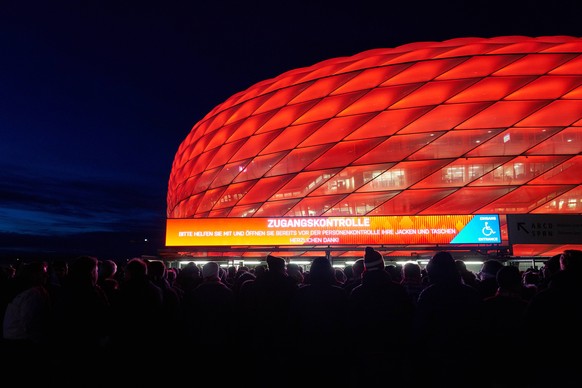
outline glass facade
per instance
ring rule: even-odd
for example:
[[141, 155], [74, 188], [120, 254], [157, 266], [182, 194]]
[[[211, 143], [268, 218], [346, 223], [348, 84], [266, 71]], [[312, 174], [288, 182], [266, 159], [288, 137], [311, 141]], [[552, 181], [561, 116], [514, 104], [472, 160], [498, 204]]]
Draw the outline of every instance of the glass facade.
[[350, 57], [333, 58], [309, 67], [293, 70], [254, 85], [217, 106], [195, 125], [176, 153], [168, 185], [167, 210], [168, 218], [473, 214], [582, 214], [582, 38], [562, 36], [536, 37], [509, 36], [493, 38], [468, 38], [410, 44], [394, 48], [369, 50]]

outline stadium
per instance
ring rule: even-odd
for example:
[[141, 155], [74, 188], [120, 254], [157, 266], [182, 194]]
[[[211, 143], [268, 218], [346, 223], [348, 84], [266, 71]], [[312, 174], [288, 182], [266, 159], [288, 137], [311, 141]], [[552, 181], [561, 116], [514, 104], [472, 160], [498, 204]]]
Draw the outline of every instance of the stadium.
[[[438, 42], [419, 42], [392, 48], [373, 49], [348, 57], [333, 58], [308, 67], [295, 69], [258, 83], [224, 101], [197, 122], [177, 150], [168, 182], [166, 246], [161, 255], [172, 260], [217, 260], [228, 264], [259, 261], [272, 253], [303, 264], [323, 253], [339, 264], [361, 257], [365, 246], [372, 245], [390, 261], [423, 259], [444, 248], [463, 259], [541, 260], [567, 249], [582, 249], [582, 38], [566, 36], [504, 36], [492, 38], [461, 38]], [[479, 216], [494, 218], [497, 238], [489, 243], [469, 238], [453, 243], [458, 234]], [[370, 231], [349, 237], [354, 225], [313, 228], [318, 219], [367, 223]], [[311, 230], [295, 230], [288, 222], [299, 219], [311, 220]], [[284, 230], [271, 230], [261, 222], [285, 223]]]

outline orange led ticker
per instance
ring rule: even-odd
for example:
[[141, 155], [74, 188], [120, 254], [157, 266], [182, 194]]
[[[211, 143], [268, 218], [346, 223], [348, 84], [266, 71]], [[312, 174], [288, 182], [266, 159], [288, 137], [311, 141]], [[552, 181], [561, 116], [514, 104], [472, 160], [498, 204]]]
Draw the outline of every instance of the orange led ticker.
[[491, 244], [501, 242], [498, 215], [438, 215], [432, 216], [316, 217], [251, 218], [167, 219], [166, 246], [268, 246], [272, 245], [285, 246], [340, 245], [368, 245], [387, 244], [391, 245], [475, 243]]

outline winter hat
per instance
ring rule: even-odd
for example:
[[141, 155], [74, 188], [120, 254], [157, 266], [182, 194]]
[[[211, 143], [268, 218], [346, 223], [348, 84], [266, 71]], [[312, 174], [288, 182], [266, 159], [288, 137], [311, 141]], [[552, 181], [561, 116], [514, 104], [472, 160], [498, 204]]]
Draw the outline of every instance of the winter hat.
[[450, 252], [446, 251], [440, 251], [433, 255], [429, 261], [426, 268], [429, 278], [431, 283], [450, 282], [461, 282], [461, 277], [459, 270], [458, 272], [456, 261]]
[[384, 260], [382, 254], [371, 247], [366, 247], [364, 257], [364, 265], [365, 271], [379, 270], [383, 270], [385, 266]]
[[202, 268], [202, 275], [204, 279], [209, 278], [219, 278], [219, 265], [215, 262], [209, 262], [205, 264], [204, 264]]
[[268, 254], [267, 259], [266, 258], [268, 269], [272, 271], [278, 271], [276, 272], [284, 271], [286, 266], [286, 260], [280, 257]]

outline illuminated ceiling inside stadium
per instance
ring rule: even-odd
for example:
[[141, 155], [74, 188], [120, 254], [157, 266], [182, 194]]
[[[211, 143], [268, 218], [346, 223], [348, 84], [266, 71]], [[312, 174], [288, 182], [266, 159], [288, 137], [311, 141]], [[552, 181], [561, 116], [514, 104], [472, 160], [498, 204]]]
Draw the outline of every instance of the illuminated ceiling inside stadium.
[[[475, 214], [496, 213], [504, 219], [506, 214], [566, 214], [580, 217], [582, 208], [582, 38], [561, 36], [537, 37], [509, 36], [493, 38], [464, 38], [438, 42], [421, 42], [393, 48], [371, 50], [349, 57], [334, 58], [260, 82], [220, 103], [194, 126], [176, 153], [168, 186], [167, 217], [171, 219], [226, 217], [286, 217]], [[513, 246], [514, 256], [552, 255], [563, 249], [582, 247], [575, 244], [526, 244]], [[409, 255], [413, 247], [406, 247], [405, 252], [387, 250], [386, 255]], [[361, 250], [333, 253], [338, 256], [361, 255]], [[293, 254], [306, 257], [320, 253], [307, 251]], [[217, 252], [211, 254], [222, 257], [241, 253]], [[249, 249], [244, 255], [261, 256]]]

